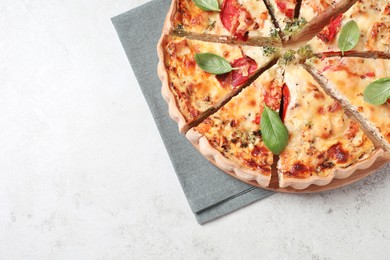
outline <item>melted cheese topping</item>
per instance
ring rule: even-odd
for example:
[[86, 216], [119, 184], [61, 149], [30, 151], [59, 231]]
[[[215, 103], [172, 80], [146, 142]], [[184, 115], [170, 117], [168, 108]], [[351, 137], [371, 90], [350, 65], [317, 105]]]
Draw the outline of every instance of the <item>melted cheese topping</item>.
[[335, 168], [345, 168], [356, 162], [361, 158], [371, 154], [374, 148], [372, 143], [359, 127], [358, 123], [350, 119], [345, 115], [341, 105], [330, 97], [319, 87], [317, 82], [313, 79], [309, 73], [300, 66], [287, 66], [285, 76], [285, 81], [290, 91], [291, 99], [288, 108], [285, 120], [285, 124], [290, 134], [289, 142], [285, 150], [280, 156], [280, 161], [278, 167], [278, 171], [286, 178], [295, 178], [304, 179], [313, 176], [327, 177]]
[[215, 75], [203, 71], [196, 63], [194, 57], [195, 53], [204, 53], [209, 52], [224, 57], [227, 61], [231, 63], [240, 58], [247, 56], [255, 60], [259, 69], [267, 65], [273, 58], [273, 56], [265, 57], [262, 48], [252, 47], [241, 48], [237, 46], [233, 46], [224, 44], [210, 43], [176, 37], [167, 37], [164, 46], [164, 60], [168, 75], [169, 86], [171, 91], [174, 95], [179, 109], [189, 124], [196, 119], [203, 113], [217, 105], [227, 98], [236, 88], [230, 84], [221, 84]]
[[350, 102], [355, 109], [376, 126], [386, 140], [390, 143], [390, 104], [388, 103], [378, 106], [372, 105], [364, 101], [363, 94], [364, 90], [369, 84], [378, 79], [390, 76], [390, 60], [354, 58], [328, 58], [323, 60], [315, 59], [312, 63], [329, 81], [332, 86], [345, 98]]
[[[202, 10], [195, 5], [192, 0], [177, 0], [177, 11], [174, 16], [173, 23], [174, 28], [180, 28], [187, 32], [202, 34], [207, 34], [225, 36], [232, 36], [230, 32], [225, 28], [221, 20], [220, 13], [218, 12], [207, 12]], [[271, 18], [263, 1], [253, 0], [237, 0], [239, 4], [247, 10], [254, 22], [253, 24], [249, 25], [246, 29], [249, 33], [249, 37], [269, 37], [270, 35], [271, 28], [274, 28]], [[247, 24], [247, 19], [243, 13], [238, 17], [241, 28]], [[219, 6], [222, 8], [224, 0], [219, 0]]]
[[284, 8], [288, 10], [291, 9], [295, 11], [297, 1], [295, 0], [268, 0], [270, 4], [275, 15], [275, 18], [278, 23], [279, 27], [283, 30], [286, 26], [287, 24], [292, 22], [294, 20], [287, 16], [285, 12], [278, 7], [278, 6], [282, 5], [279, 3], [282, 3], [283, 7]]
[[244, 169], [248, 169], [270, 177], [271, 172], [271, 166], [273, 162], [273, 154], [265, 146], [261, 137], [260, 120], [265, 103], [274, 109], [279, 111], [282, 93], [282, 87], [281, 72], [279, 68], [275, 66], [263, 74], [251, 85], [243, 90], [239, 95], [235, 97], [216, 113], [208, 118], [204, 122], [194, 129], [206, 137], [210, 144], [224, 156], [240, 165]]
[[359, 1], [352, 6], [343, 16], [342, 23], [337, 35], [332, 41], [326, 43], [318, 37], [313, 38], [309, 43], [314, 52], [318, 53], [319, 52], [340, 51], [337, 45], [337, 40], [342, 27], [351, 20], [354, 20], [358, 25], [361, 35], [358, 45], [352, 50], [357, 51], [381, 51], [390, 53], [390, 14], [387, 12], [389, 4], [388, 0], [366, 0], [364, 1]]

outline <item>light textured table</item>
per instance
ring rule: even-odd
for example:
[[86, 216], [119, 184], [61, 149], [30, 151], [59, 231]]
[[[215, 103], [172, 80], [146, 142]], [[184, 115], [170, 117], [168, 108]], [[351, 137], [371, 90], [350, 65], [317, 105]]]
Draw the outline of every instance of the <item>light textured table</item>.
[[66, 1], [52, 0], [31, 1], [0, 0], [0, 249], [0, 259], [206, 259], [339, 259], [388, 259], [390, 252], [390, 176], [384, 172], [355, 185], [332, 192], [315, 195], [276, 195], [203, 226], [197, 224], [182, 192], [160, 138], [110, 20], [111, 17], [147, 2], [147, 0], [70, 0]]

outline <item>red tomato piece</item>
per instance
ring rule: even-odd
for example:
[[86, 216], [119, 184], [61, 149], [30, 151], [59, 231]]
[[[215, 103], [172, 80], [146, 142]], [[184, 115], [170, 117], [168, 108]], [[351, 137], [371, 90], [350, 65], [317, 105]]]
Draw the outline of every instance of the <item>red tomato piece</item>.
[[287, 6], [286, 2], [282, 1], [276, 1], [277, 6], [279, 10], [289, 18], [292, 19], [294, 18], [294, 14], [295, 10], [290, 8], [291, 9], [287, 8]]
[[230, 73], [232, 73], [232, 85], [235, 87], [242, 85], [249, 80], [249, 77], [253, 75], [256, 71], [258, 66], [257, 65], [256, 61], [249, 57], [246, 56], [236, 60], [232, 63], [232, 67], [237, 69], [239, 70], [234, 70]]
[[261, 115], [257, 115], [254, 121], [253, 122], [258, 125], [261, 123]]
[[256, 61], [249, 57], [245, 56], [236, 60], [231, 64], [233, 68], [236, 68], [232, 72], [216, 76], [219, 82], [220, 82], [223, 87], [230, 87], [232, 84], [234, 88], [242, 85], [246, 83], [252, 75], [256, 72], [257, 68], [257, 64]]
[[223, 2], [220, 14], [221, 20], [225, 28], [229, 31], [231, 31], [233, 26], [233, 24], [237, 19], [239, 16], [240, 9], [239, 11], [240, 6], [238, 5], [237, 1], [233, 0], [227, 0]]
[[[242, 41], [246, 41], [248, 38], [248, 32], [249, 26], [255, 23], [249, 12], [239, 4], [237, 0], [225, 0], [222, 5], [220, 15], [222, 23], [227, 30], [232, 33], [235, 38]], [[241, 24], [240, 17], [244, 17], [243, 22], [244, 20], [245, 24]]]
[[229, 73], [224, 74], [220, 75], [217, 75], [216, 77], [217, 79], [224, 88], [230, 88], [231, 86], [232, 78], [232, 74], [231, 72]]
[[324, 28], [322, 32], [321, 32], [316, 36], [319, 38], [323, 41], [326, 42], [330, 42], [334, 40], [341, 26], [341, 24], [343, 16], [341, 13], [339, 16], [334, 19], [335, 18], [332, 18], [330, 24], [326, 27]]
[[269, 91], [267, 91], [264, 97], [264, 101], [267, 106], [271, 108], [273, 108], [273, 107], [275, 100], [275, 99]]
[[384, 14], [386, 15], [390, 15], [390, 4], [388, 4], [384, 9]]

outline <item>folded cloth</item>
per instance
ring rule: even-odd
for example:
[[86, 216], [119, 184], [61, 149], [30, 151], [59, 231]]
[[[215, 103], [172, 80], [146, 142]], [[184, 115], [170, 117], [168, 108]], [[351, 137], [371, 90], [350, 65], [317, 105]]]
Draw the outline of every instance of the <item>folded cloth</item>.
[[161, 33], [164, 20], [170, 5], [170, 0], [155, 0], [111, 19], [113, 23], [149, 107], [159, 130], [161, 136], [190, 206], [196, 217], [198, 223], [203, 224], [247, 205], [258, 200], [263, 199], [272, 194], [272, 192], [250, 186], [227, 175], [206, 160], [178, 131], [178, 125], [168, 116], [168, 107], [161, 94], [161, 83], [157, 75], [157, 68], [158, 60], [156, 48]]

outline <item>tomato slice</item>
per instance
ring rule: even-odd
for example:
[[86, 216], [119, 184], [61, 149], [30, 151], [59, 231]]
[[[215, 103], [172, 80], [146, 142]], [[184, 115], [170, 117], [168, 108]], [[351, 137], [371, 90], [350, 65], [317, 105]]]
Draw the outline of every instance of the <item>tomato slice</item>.
[[390, 15], [390, 4], [388, 4], [384, 9], [384, 14], [386, 15]]
[[[220, 16], [223, 25], [229, 32], [233, 34], [233, 36], [239, 40], [244, 41], [248, 40], [248, 32], [249, 26], [255, 23], [249, 12], [243, 7], [240, 4], [237, 0], [225, 0], [222, 5]], [[241, 24], [241, 20], [246, 24]], [[244, 19], [241, 18], [244, 17]]]
[[343, 15], [341, 14], [335, 18], [332, 18], [330, 24], [321, 31], [317, 36], [319, 38], [324, 42], [330, 42], [334, 40], [341, 26]]
[[368, 77], [375, 77], [376, 76], [375, 72], [368, 72], [368, 74], [367, 72], [365, 76]]
[[287, 112], [288, 107], [290, 102], [291, 97], [289, 89], [287, 85], [285, 84], [284, 84], [282, 89], [283, 95], [283, 108], [282, 121], [284, 122]]
[[237, 2], [238, 1], [232, 0], [227, 0], [223, 2], [220, 14], [221, 19], [222, 23], [227, 30], [231, 31], [234, 24], [238, 18], [239, 16], [240, 11], [240, 7]]
[[289, 18], [292, 19], [294, 18], [294, 14], [295, 10], [290, 8], [287, 8], [287, 4], [286, 4], [285, 0], [282, 1], [278, 0], [280, 1], [276, 1], [276, 4], [279, 10]]
[[235, 87], [242, 85], [249, 80], [249, 77], [253, 75], [256, 71], [258, 66], [257, 65], [256, 61], [249, 57], [246, 56], [241, 58], [234, 61], [232, 65], [232, 67], [237, 69], [239, 70], [236, 70], [232, 71], [232, 85]]
[[232, 64], [231, 64], [233, 68], [236, 68], [232, 72], [221, 75], [216, 76], [218, 80], [221, 84], [223, 86], [229, 86], [234, 85], [232, 86], [236, 87], [240, 86], [246, 83], [249, 79], [256, 71], [258, 66], [257, 65], [256, 61], [251, 58], [247, 56], [235, 60]]
[[258, 125], [261, 123], [261, 115], [257, 115], [255, 118], [255, 120], [253, 122]]
[[231, 72], [229, 73], [218, 75], [216, 77], [219, 82], [220, 82], [221, 86], [225, 88], [230, 88], [231, 86], [232, 78], [232, 74]]

